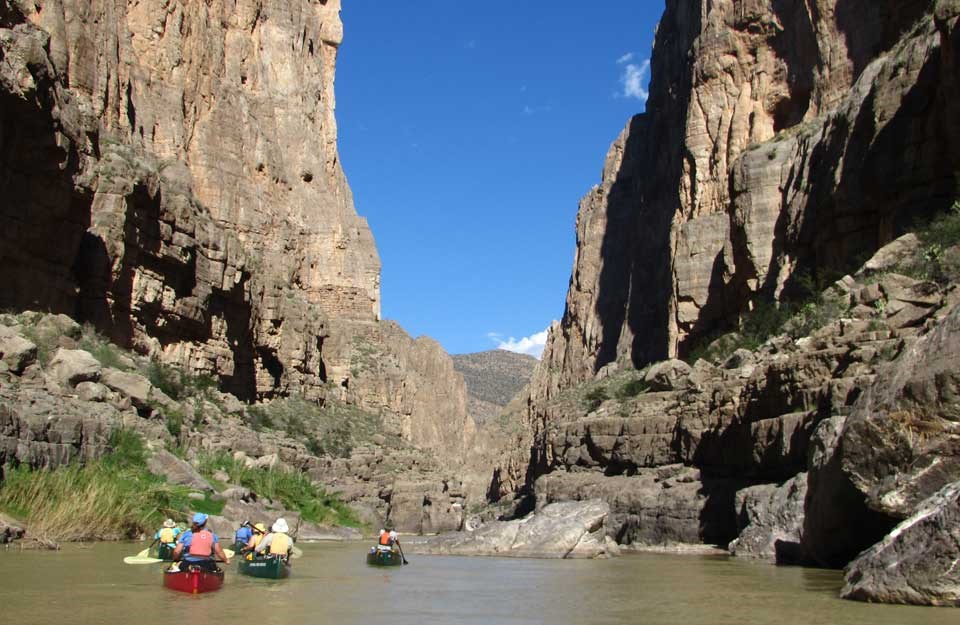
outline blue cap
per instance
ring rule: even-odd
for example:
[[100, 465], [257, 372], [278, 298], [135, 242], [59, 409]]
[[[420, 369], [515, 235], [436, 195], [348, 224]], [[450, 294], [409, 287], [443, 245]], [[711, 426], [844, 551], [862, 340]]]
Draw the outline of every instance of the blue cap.
[[203, 513], [198, 512], [194, 514], [192, 518], [192, 522], [198, 525], [202, 525], [208, 520], [208, 515]]

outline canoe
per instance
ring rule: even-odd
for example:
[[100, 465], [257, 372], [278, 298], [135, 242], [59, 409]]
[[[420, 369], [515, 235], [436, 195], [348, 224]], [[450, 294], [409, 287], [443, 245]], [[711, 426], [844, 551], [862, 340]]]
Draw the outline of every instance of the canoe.
[[252, 577], [270, 579], [281, 579], [289, 577], [291, 568], [289, 563], [278, 557], [260, 557], [249, 560], [243, 558], [239, 558], [238, 573]]
[[166, 561], [173, 561], [173, 554], [174, 548], [168, 545], [164, 544], [160, 544], [157, 550], [157, 558]]
[[181, 570], [172, 572], [168, 569], [164, 571], [164, 586], [173, 590], [195, 594], [218, 590], [223, 585], [224, 577], [222, 569], [215, 571], [210, 571], [198, 566], [193, 566], [181, 562]]
[[402, 558], [399, 552], [375, 549], [366, 553], [366, 561], [368, 565], [379, 566], [402, 566]]

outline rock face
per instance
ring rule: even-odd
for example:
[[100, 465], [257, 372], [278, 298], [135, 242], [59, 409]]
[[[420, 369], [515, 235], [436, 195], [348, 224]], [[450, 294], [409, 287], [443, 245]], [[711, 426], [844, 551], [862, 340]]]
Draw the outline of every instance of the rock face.
[[788, 296], [801, 276], [848, 270], [846, 263], [859, 253], [869, 253], [896, 237], [906, 222], [953, 201], [960, 155], [957, 89], [957, 5], [952, 1], [842, 2], [835, 0], [769, 4], [731, 0], [684, 2], [670, 0], [659, 25], [651, 65], [651, 86], [645, 114], [635, 117], [609, 149], [601, 183], [581, 201], [577, 224], [577, 249], [564, 318], [552, 331], [534, 387], [534, 399], [589, 378], [610, 362], [630, 361], [637, 367], [686, 353], [700, 337], [733, 325], [755, 299]]
[[781, 486], [769, 485], [758, 485], [737, 492], [736, 507], [740, 529], [739, 537], [730, 543], [729, 550], [735, 556], [763, 559], [778, 564], [791, 564], [802, 562], [800, 546], [803, 532], [804, 504], [807, 491], [807, 474], [801, 473]]
[[[956, 200], [960, 155], [958, 80], [960, 4], [953, 0], [762, 2], [733, 0], [682, 2], [670, 0], [656, 32], [647, 112], [632, 119], [608, 152], [601, 181], [580, 203], [575, 260], [563, 319], [552, 327], [544, 355], [519, 403], [525, 426], [491, 478], [492, 498], [517, 496], [519, 508], [598, 495], [612, 507], [607, 533], [621, 542], [654, 543], [693, 539], [731, 545], [740, 554], [841, 566], [881, 539], [938, 488], [957, 479], [955, 395], [953, 330], [957, 288], [904, 275], [897, 265], [919, 255], [955, 254], [902, 234], [918, 219], [946, 210]], [[823, 290], [822, 297], [758, 348], [692, 362], [691, 352], [765, 307]], [[708, 353], [743, 340], [728, 334], [713, 342]]]
[[472, 532], [441, 536], [425, 542], [417, 542], [412, 545], [417, 552], [451, 555], [552, 558], [593, 558], [617, 555], [616, 546], [606, 539], [603, 525], [610, 508], [598, 499], [593, 501], [556, 503], [547, 506], [523, 519], [492, 522]]
[[875, 602], [947, 606], [960, 606], [960, 572], [957, 565], [960, 557], [960, 481], [946, 486], [921, 504], [915, 513], [895, 528], [886, 538], [863, 553], [848, 566], [842, 596], [851, 599]]
[[[956, 402], [960, 378], [956, 366], [960, 351], [960, 307], [954, 305], [934, 327], [900, 356], [895, 365], [883, 369], [847, 418], [825, 438], [823, 457], [810, 476], [819, 483], [811, 492], [808, 506], [815, 514], [808, 518], [805, 537], [815, 558], [823, 564], [843, 564], [861, 548], [865, 548], [864, 518], [903, 520], [915, 513], [921, 503], [960, 475], [960, 415]], [[856, 529], [859, 540], [835, 529], [844, 526]]]
[[[470, 435], [463, 386], [446, 355], [434, 342], [410, 339], [395, 325], [380, 322], [380, 261], [366, 220], [358, 216], [337, 154], [334, 85], [336, 55], [342, 36], [339, 0], [266, 2], [151, 1], [119, 6], [97, 0], [15, 0], [0, 14], [0, 120], [9, 121], [0, 140], [0, 193], [7, 199], [0, 210], [0, 308], [51, 310], [91, 323], [119, 344], [199, 374], [215, 375], [223, 389], [246, 401], [295, 394], [319, 401], [332, 397], [393, 415], [388, 424], [414, 444], [459, 454]], [[30, 357], [28, 345], [5, 346], [2, 358], [21, 370]], [[357, 366], [374, 352], [380, 358], [372, 368]]]

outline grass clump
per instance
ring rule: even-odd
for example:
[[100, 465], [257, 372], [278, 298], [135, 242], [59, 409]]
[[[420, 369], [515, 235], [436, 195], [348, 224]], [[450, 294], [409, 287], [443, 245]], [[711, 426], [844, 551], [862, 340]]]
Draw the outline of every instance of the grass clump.
[[152, 360], [144, 373], [151, 383], [169, 397], [177, 401], [193, 396], [206, 396], [209, 391], [216, 390], [218, 385], [216, 378], [207, 374], [191, 375], [180, 369], [161, 362], [157, 360]]
[[106, 337], [100, 334], [89, 324], [84, 324], [81, 337], [79, 341], [79, 348], [89, 352], [101, 365], [121, 370], [127, 370], [128, 368], [124, 360], [121, 350], [110, 342]]
[[643, 378], [638, 378], [626, 382], [615, 392], [616, 398], [622, 401], [636, 396], [649, 390], [649, 384]]
[[897, 271], [916, 279], [933, 281], [943, 286], [960, 280], [960, 201], [956, 201], [948, 211], [937, 216], [924, 226], [918, 229], [916, 233], [923, 246], [918, 256], [898, 267]]
[[110, 437], [110, 452], [97, 461], [55, 469], [34, 470], [22, 465], [6, 471], [0, 491], [0, 508], [24, 520], [30, 528], [31, 536], [46, 544], [83, 540], [133, 538], [142, 533], [152, 533], [167, 516], [175, 516], [193, 507], [188, 497], [188, 489], [168, 484], [161, 478], [151, 474], [145, 469], [146, 453], [142, 440], [136, 433], [117, 429]]
[[218, 470], [225, 471], [230, 477], [230, 481], [250, 489], [262, 497], [281, 502], [287, 509], [299, 511], [304, 520], [318, 524], [357, 527], [362, 525], [354, 512], [334, 495], [328, 493], [322, 488], [314, 485], [308, 477], [301, 472], [282, 468], [250, 468], [241, 460], [234, 459], [227, 451], [200, 456], [200, 472], [209, 478]]
[[606, 387], [599, 386], [585, 393], [583, 399], [583, 403], [588, 412], [595, 410], [605, 401], [610, 398], [609, 397]]

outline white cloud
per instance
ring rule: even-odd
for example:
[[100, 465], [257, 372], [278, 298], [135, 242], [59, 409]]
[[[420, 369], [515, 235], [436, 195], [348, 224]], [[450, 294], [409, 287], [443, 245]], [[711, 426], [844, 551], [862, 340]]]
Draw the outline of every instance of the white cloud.
[[633, 52], [629, 52], [617, 59], [617, 65], [621, 65], [628, 62], [632, 60], [635, 56]]
[[650, 62], [648, 58], [640, 64], [628, 63], [624, 65], [620, 80], [622, 87], [622, 92], [617, 96], [628, 98], [634, 98], [645, 102], [649, 94], [643, 86], [643, 81], [649, 72], [650, 66]]
[[489, 333], [488, 337], [497, 344], [497, 348], [508, 351], [530, 355], [539, 359], [544, 349], [548, 333], [547, 329], [527, 337], [519, 339], [512, 337], [504, 341], [501, 334], [493, 333]]

